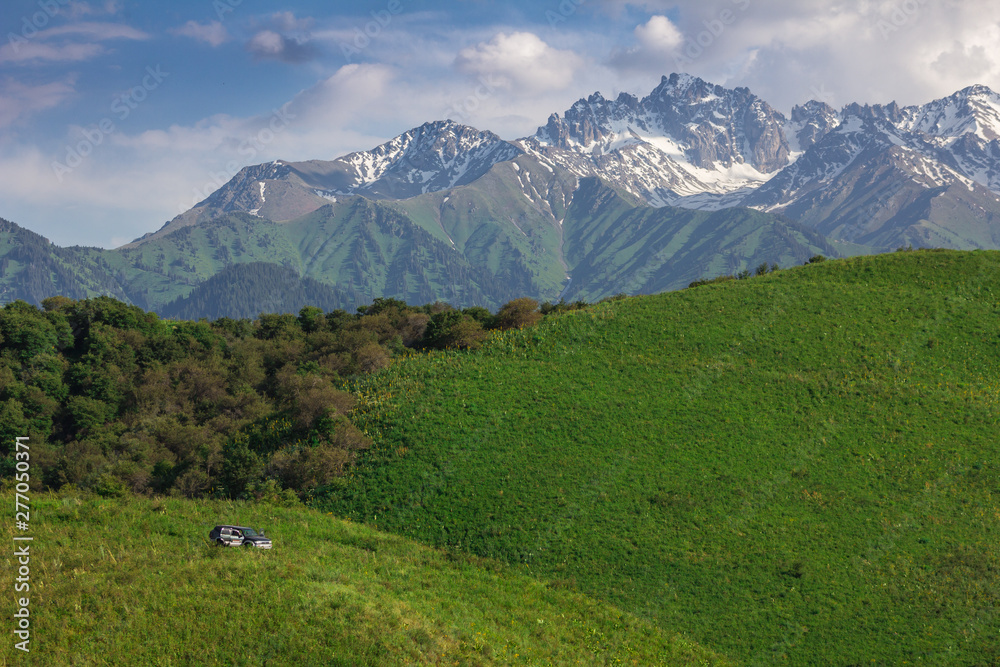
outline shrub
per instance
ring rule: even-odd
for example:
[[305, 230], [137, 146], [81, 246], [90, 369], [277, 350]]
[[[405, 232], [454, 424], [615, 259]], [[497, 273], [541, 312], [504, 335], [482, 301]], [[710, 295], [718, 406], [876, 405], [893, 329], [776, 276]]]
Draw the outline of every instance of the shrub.
[[126, 495], [127, 491], [123, 482], [109, 473], [102, 473], [95, 481], [90, 484], [90, 489], [102, 497], [109, 498], [118, 498]]
[[246, 495], [259, 501], [266, 502], [282, 506], [292, 506], [298, 504], [298, 499], [296, 495], [292, 490], [288, 489], [283, 490], [277, 480], [270, 478], [248, 485]]
[[386, 367], [390, 361], [389, 355], [385, 348], [375, 343], [370, 343], [355, 351], [354, 355], [355, 367], [358, 373], [371, 373]]
[[403, 345], [409, 347], [413, 346], [423, 339], [429, 322], [431, 318], [428, 314], [415, 312], [409, 313], [402, 318], [398, 326], [398, 329]]
[[199, 468], [191, 468], [177, 478], [174, 487], [178, 493], [186, 497], [191, 498], [201, 497], [210, 487], [210, 480], [207, 474]]
[[429, 322], [424, 342], [429, 347], [440, 349], [477, 349], [488, 335], [476, 320], [456, 310], [446, 310], [434, 314]]
[[285, 488], [304, 492], [328, 483], [333, 479], [342, 475], [345, 469], [352, 462], [353, 454], [349, 451], [326, 442], [313, 446], [300, 446], [275, 453], [268, 467], [268, 474], [276, 476]]
[[689, 284], [688, 287], [696, 287], [709, 284], [727, 282], [735, 280], [736, 277], [729, 275], [723, 275], [708, 279], [699, 279]]
[[535, 325], [542, 318], [537, 300], [525, 297], [513, 300], [502, 306], [493, 320], [493, 327], [501, 330], [521, 328]]
[[473, 306], [462, 310], [463, 314], [467, 315], [478, 322], [484, 327], [488, 327], [493, 319], [493, 315], [486, 308], [478, 306]]
[[259, 481], [263, 476], [263, 466], [260, 456], [249, 447], [244, 437], [240, 439], [227, 443], [223, 450], [224, 457], [220, 479], [230, 497], [239, 497], [243, 495], [251, 484]]
[[298, 321], [303, 331], [307, 333], [311, 333], [323, 328], [325, 324], [325, 319], [320, 308], [309, 306], [305, 306], [299, 311]]
[[59, 295], [46, 298], [41, 301], [41, 305], [46, 312], [58, 311], [66, 307], [75, 304], [74, 300], [64, 296]]

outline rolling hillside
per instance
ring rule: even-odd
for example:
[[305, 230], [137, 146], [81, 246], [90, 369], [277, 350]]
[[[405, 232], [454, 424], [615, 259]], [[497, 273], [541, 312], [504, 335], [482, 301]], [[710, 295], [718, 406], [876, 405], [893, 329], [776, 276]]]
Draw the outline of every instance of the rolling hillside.
[[[415, 664], [532, 665], [617, 664], [711, 665], [732, 664], [680, 637], [569, 589], [531, 579], [519, 571], [493, 562], [417, 545], [411, 541], [305, 509], [230, 502], [93, 498], [70, 492], [32, 497], [31, 632], [30, 654], [15, 650], [11, 640], [0, 646], [0, 663], [51, 667], [65, 665], [411, 665]], [[235, 521], [263, 528], [276, 544], [272, 551], [254, 552], [210, 546], [206, 537], [214, 524]], [[16, 560], [6, 555], [3, 584], [12, 591]], [[3, 495], [12, 507], [13, 495]]]
[[1000, 466], [996, 440], [1000, 405], [1000, 252], [921, 251], [816, 263], [755, 278], [612, 302], [545, 321], [535, 328], [495, 335], [480, 352], [416, 355], [358, 384], [363, 403], [356, 416], [377, 444], [351, 478], [328, 488], [319, 504], [330, 511], [423, 541], [521, 565], [536, 577], [559, 579], [746, 664], [993, 664], [1000, 656], [1000, 621], [995, 602], [1000, 592]]

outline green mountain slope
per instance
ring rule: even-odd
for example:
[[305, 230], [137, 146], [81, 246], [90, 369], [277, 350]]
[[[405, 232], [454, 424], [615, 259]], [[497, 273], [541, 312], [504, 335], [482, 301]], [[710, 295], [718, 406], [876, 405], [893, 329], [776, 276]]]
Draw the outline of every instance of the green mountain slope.
[[615, 191], [597, 179], [589, 178], [582, 180], [565, 217], [565, 253], [572, 281], [565, 294], [566, 298], [594, 301], [616, 294], [650, 294], [684, 287], [697, 279], [752, 270], [764, 261], [784, 266], [801, 264], [816, 254], [836, 256], [837, 252], [819, 233], [795, 223], [750, 209], [729, 209], [713, 213], [669, 207], [655, 208], [640, 205], [634, 199]]
[[235, 264], [227, 267], [198, 286], [188, 295], [162, 307], [159, 313], [164, 318], [196, 320], [203, 317], [212, 320], [223, 317], [254, 319], [262, 313], [299, 313], [304, 306], [317, 307], [327, 312], [350, 308], [361, 300], [358, 295], [350, 295], [307, 277], [301, 278], [296, 270], [279, 265], [259, 262], [245, 264]]
[[6, 220], [0, 219], [0, 301], [9, 302], [20, 299], [37, 304], [46, 297], [60, 294], [73, 298], [85, 298], [90, 296], [107, 295], [122, 299], [125, 295], [120, 282], [107, 266], [84, 259], [86, 249], [76, 248], [59, 248], [41, 236]]
[[[512, 568], [427, 547], [309, 510], [230, 502], [133, 499], [81, 499], [72, 493], [32, 496], [31, 591], [31, 652], [21, 653], [7, 640], [0, 649], [0, 661], [28, 665], [304, 665], [524, 664], [541, 665], [606, 664], [708, 665], [730, 663], [682, 638], [566, 588], [534, 581]], [[259, 552], [209, 546], [207, 536], [213, 525], [229, 522], [261, 526], [274, 541], [274, 550]], [[12, 591], [17, 559], [6, 556], [3, 584]], [[3, 497], [12, 506], [12, 493]]]
[[475, 253], [465, 252], [440, 237], [440, 229], [428, 228], [388, 204], [351, 196], [323, 207], [305, 217], [281, 226], [282, 232], [295, 243], [300, 254], [304, 274], [331, 285], [354, 290], [364, 295], [367, 303], [380, 296], [388, 296], [414, 303], [427, 303], [442, 299], [459, 306], [482, 305], [495, 309], [505, 302], [524, 294], [537, 294], [543, 289], [536, 281], [529, 263], [534, 264], [526, 252], [490, 226], [494, 224], [486, 220], [480, 227], [479, 246], [502, 254], [503, 260], [493, 264]]
[[583, 590], [749, 664], [991, 664], [1000, 654], [1000, 546], [1000, 468], [996, 439], [1000, 408], [1000, 252], [905, 252], [820, 263], [746, 280], [612, 302], [549, 320], [535, 328], [496, 335], [481, 352], [422, 355], [394, 365], [358, 388], [365, 401], [357, 416], [377, 443], [359, 472], [343, 485], [328, 490], [327, 509], [425, 542], [521, 564], [538, 576], [572, 580]]
[[497, 164], [473, 183], [443, 192], [429, 194], [398, 202], [396, 206], [416, 222], [432, 233], [443, 234], [443, 239], [464, 255], [472, 265], [500, 276], [505, 285], [514, 281], [521, 294], [529, 294], [545, 300], [554, 298], [562, 291], [567, 279], [565, 262], [562, 256], [562, 220], [576, 188], [576, 178], [565, 170], [547, 168], [532, 157], [522, 156], [516, 160]]

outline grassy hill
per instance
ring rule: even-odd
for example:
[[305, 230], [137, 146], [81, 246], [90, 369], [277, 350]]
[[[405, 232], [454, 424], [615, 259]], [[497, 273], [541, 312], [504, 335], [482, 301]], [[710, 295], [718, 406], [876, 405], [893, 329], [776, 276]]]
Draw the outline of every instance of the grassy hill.
[[[691, 642], [573, 591], [530, 579], [517, 569], [484, 560], [420, 546], [410, 541], [307, 509], [215, 501], [86, 498], [69, 489], [59, 495], [38, 495], [32, 499], [31, 653], [16, 651], [10, 638], [0, 646], [0, 664], [37, 665], [249, 665], [556, 664], [655, 664], [692, 665], [730, 664]], [[276, 543], [272, 552], [211, 547], [206, 537], [213, 524], [236, 521], [264, 529]], [[12, 592], [16, 561], [7, 553], [1, 585]], [[4, 504], [13, 508], [12, 493], [3, 493]], [[9, 544], [14, 532], [9, 526], [4, 533]]]
[[362, 467], [321, 499], [327, 510], [422, 541], [523, 565], [534, 576], [560, 580], [747, 664], [995, 664], [1000, 658], [1000, 464], [997, 437], [1000, 414], [1000, 252], [920, 252], [823, 262], [745, 280], [611, 302], [546, 321], [535, 328], [498, 334], [479, 352], [417, 355], [380, 372], [357, 387], [365, 402], [357, 416], [377, 443]]

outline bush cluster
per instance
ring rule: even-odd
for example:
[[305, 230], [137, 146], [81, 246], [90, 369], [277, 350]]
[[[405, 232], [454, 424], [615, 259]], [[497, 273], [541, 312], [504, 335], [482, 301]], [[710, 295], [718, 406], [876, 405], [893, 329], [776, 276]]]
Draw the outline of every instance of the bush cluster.
[[112, 497], [130, 492], [227, 497], [300, 496], [344, 473], [370, 441], [349, 420], [355, 399], [344, 387], [351, 376], [378, 371], [408, 349], [475, 348], [485, 340], [489, 330], [531, 326], [542, 317], [537, 301], [522, 298], [504, 305], [495, 316], [482, 307], [458, 310], [442, 302], [414, 308], [394, 299], [379, 299], [355, 313], [304, 306], [298, 314], [262, 314], [257, 320], [171, 321], [108, 297], [76, 301], [65, 297], [45, 298], [42, 309], [19, 300], [0, 308], [0, 472], [7, 477], [13, 472], [12, 444], [16, 436], [30, 436], [37, 484], [50, 489], [72, 484]]

